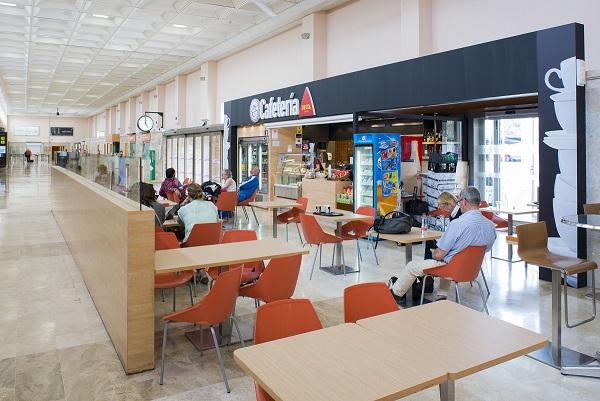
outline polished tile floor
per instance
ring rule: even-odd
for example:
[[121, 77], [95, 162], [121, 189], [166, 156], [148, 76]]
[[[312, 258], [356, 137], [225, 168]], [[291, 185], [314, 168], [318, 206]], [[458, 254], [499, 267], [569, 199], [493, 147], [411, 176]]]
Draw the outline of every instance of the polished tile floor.
[[[183, 335], [190, 327], [176, 324], [169, 334], [164, 386], [158, 385], [158, 370], [126, 376], [52, 214], [49, 194], [51, 189], [48, 165], [18, 166], [0, 170], [0, 401], [24, 400], [28, 401], [147, 400], [254, 400], [253, 382], [235, 364], [232, 357], [233, 346], [225, 348], [224, 357], [232, 392], [226, 393], [219, 373], [215, 351], [205, 352], [202, 358]], [[457, 400], [600, 400], [600, 379], [564, 377], [555, 371], [525, 356], [460, 380], [457, 384]], [[495, 259], [492, 265], [488, 259], [485, 267], [492, 291], [489, 303], [490, 313], [496, 317], [550, 336], [550, 285], [537, 281], [537, 268], [525, 270], [522, 262], [510, 266]], [[384, 281], [403, 268], [404, 249], [390, 243], [382, 243], [378, 251], [380, 266], [375, 265], [372, 254], [364, 244], [362, 273], [335, 277], [317, 270], [312, 280], [308, 280], [314, 249], [304, 260], [295, 296], [311, 298], [325, 326], [335, 325], [342, 321], [342, 295], [344, 287], [359, 282], [379, 280]], [[563, 343], [574, 349], [592, 354], [600, 347], [600, 320], [575, 329], [564, 329]], [[171, 310], [171, 293], [165, 294], [166, 302], [161, 302], [161, 293], [156, 292], [156, 356], [160, 354], [162, 335], [161, 316]], [[570, 303], [576, 316], [587, 312], [590, 305], [586, 289], [571, 292]], [[236, 312], [242, 321], [253, 322], [253, 301], [239, 299]], [[461, 290], [463, 301], [474, 307], [481, 307], [477, 287], [464, 286]], [[261, 225], [257, 228], [261, 236], [271, 236], [269, 214], [257, 211]], [[410, 400], [439, 400], [436, 388], [404, 398]], [[189, 294], [182, 288], [177, 295], [177, 304], [182, 307], [189, 305]], [[345, 244], [346, 261], [355, 261], [354, 244]], [[240, 226], [256, 228], [255, 222], [247, 223], [242, 217]], [[298, 241], [296, 230], [291, 226], [290, 241]], [[422, 245], [414, 250], [414, 258], [422, 257]], [[495, 254], [505, 252], [500, 238]], [[323, 262], [328, 261], [331, 250], [326, 248]], [[199, 297], [206, 293], [206, 286], [199, 286]], [[405, 335], [411, 335], [408, 327]]]

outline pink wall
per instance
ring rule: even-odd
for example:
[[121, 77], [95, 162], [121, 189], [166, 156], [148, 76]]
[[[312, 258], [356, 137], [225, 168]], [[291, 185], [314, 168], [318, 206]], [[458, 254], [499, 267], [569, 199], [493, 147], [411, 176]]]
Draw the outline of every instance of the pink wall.
[[[91, 136], [89, 130], [89, 118], [50, 117], [9, 115], [7, 124], [8, 142], [41, 142], [45, 143], [49, 142], [58, 143], [77, 142], [85, 139]], [[19, 126], [35, 126], [39, 127], [40, 136], [14, 136], [14, 129]], [[50, 128], [55, 126], [66, 127], [74, 127], [74, 134], [72, 137], [68, 136], [50, 136], [49, 132]]]
[[202, 118], [205, 118], [203, 112], [203, 105], [206, 100], [201, 97], [202, 89], [202, 83], [201, 78], [202, 74], [201, 70], [198, 70], [187, 75], [186, 90], [186, 127], [193, 127], [199, 125]]

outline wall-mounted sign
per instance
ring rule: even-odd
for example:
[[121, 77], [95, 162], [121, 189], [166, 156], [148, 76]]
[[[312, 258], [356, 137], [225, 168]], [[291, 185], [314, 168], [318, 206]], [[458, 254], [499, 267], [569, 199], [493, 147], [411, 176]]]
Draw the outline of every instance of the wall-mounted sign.
[[17, 126], [14, 131], [14, 135], [17, 136], [39, 136], [39, 126]]
[[55, 136], [73, 136], [74, 132], [74, 128], [72, 127], [50, 127], [50, 135]]
[[295, 92], [291, 92], [288, 98], [276, 97], [272, 96], [267, 100], [263, 98], [259, 99], [255, 98], [250, 101], [249, 112], [250, 120], [254, 123], [264, 120], [289, 117], [294, 116], [305, 117], [316, 116], [315, 108], [309, 87], [305, 87], [301, 100], [297, 98]]

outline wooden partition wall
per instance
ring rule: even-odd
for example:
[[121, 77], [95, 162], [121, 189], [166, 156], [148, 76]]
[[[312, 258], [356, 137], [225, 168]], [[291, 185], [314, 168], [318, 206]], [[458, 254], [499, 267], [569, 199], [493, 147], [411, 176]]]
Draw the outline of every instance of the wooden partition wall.
[[154, 211], [145, 207], [140, 211], [139, 204], [60, 167], [52, 167], [52, 209], [59, 226], [122, 363], [126, 373], [133, 373], [154, 368]]

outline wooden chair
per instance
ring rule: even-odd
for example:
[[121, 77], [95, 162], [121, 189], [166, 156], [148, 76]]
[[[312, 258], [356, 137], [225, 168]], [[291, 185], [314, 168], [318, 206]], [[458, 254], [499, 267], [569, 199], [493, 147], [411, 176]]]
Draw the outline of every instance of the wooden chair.
[[573, 274], [583, 273], [597, 269], [598, 267], [596, 263], [592, 261], [560, 255], [549, 251], [547, 246], [548, 242], [548, 235], [545, 221], [540, 222], [516, 226], [518, 242], [518, 254], [520, 258], [528, 263], [560, 272], [564, 278], [563, 282], [565, 318], [565, 324], [569, 329], [591, 321], [596, 317], [595, 274], [591, 273], [592, 279], [592, 316], [579, 322], [572, 324], [569, 323], [568, 314], [568, 307], [567, 292], [568, 286], [566, 277]]

